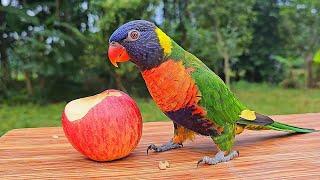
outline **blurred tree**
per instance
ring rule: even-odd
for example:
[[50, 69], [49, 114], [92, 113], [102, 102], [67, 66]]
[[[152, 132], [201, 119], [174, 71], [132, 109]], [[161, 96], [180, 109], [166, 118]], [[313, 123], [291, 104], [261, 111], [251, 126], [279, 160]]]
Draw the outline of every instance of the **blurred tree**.
[[319, 33], [320, 27], [320, 1], [312, 0], [283, 0], [278, 2], [281, 9], [280, 13], [281, 17], [281, 34], [285, 42], [286, 42], [285, 47], [287, 56], [299, 57], [303, 58], [305, 62], [306, 80], [306, 87], [313, 87], [314, 85], [312, 65], [313, 67], [313, 56], [319, 48], [320, 44], [320, 37]]
[[315, 73], [316, 71], [316, 76], [315, 81], [317, 82], [315, 82], [317, 87], [320, 87], [320, 48], [315, 54], [313, 60], [316, 67], [314, 68], [316, 68]]
[[282, 43], [279, 32], [279, 14], [280, 10], [278, 6], [278, 0], [271, 0], [267, 1], [263, 0], [256, 0], [253, 9], [256, 14], [256, 20], [249, 23], [253, 25], [253, 37], [248, 50], [245, 54], [241, 56], [239, 61], [234, 65], [237, 69], [238, 74], [243, 74], [245, 79], [255, 82], [267, 81], [270, 82], [278, 82], [282, 80], [283, 76], [283, 71], [280, 63], [272, 57], [276, 55], [281, 55]]
[[314, 63], [319, 64], [320, 64], [320, 48], [319, 51], [318, 49], [314, 55], [313, 59]]
[[[70, 1], [62, 3], [60, 0], [56, 0], [54, 4], [50, 1], [43, 1], [40, 3], [31, 1], [31, 2], [24, 1], [24, 4], [21, 4], [30, 15], [38, 18], [41, 23], [37, 26], [28, 26], [29, 31], [27, 37], [21, 37], [19, 41], [16, 41], [14, 49], [14, 53], [21, 62], [20, 70], [23, 72], [26, 84], [26, 88], [29, 95], [34, 95], [34, 89], [31, 81], [36, 78], [38, 82], [39, 95], [43, 95], [49, 93], [56, 83], [62, 84], [66, 82], [68, 77], [70, 77], [81, 69], [81, 63], [77, 60], [81, 53], [81, 50], [84, 46], [85, 37], [78, 29], [81, 22], [86, 22], [86, 19], [79, 17], [81, 15], [80, 10], [82, 1]], [[78, 6], [73, 7], [76, 3]], [[33, 52], [29, 50], [33, 48]], [[47, 79], [51, 80], [47, 83]]]
[[8, 87], [7, 87], [11, 77], [9, 54], [8, 52], [10, 48], [12, 48], [15, 41], [19, 40], [20, 35], [26, 35], [25, 29], [30, 25], [37, 25], [39, 22], [37, 18], [28, 15], [24, 9], [18, 8], [18, 5], [12, 6], [2, 6], [1, 4], [0, 9], [0, 54], [1, 58], [0, 63], [1, 70], [0, 75], [0, 92], [3, 91], [2, 94], [6, 94]]
[[[37, 88], [40, 95], [44, 95], [58, 82], [62, 84], [66, 82], [66, 77], [70, 77], [81, 69], [81, 63], [76, 62], [84, 46], [85, 36], [79, 30], [81, 23], [86, 23], [87, 18], [85, 10], [80, 5], [87, 1], [72, 1], [64, 2], [57, 0], [53, 4], [53, 1], [9, 1], [8, 6], [1, 6], [1, 12], [5, 12], [4, 30], [1, 35], [1, 40], [5, 39], [7, 41], [0, 44], [6, 46], [11, 54], [9, 54], [11, 65], [20, 77], [21, 74], [26, 85], [26, 89], [29, 95], [34, 95], [33, 81], [37, 81]], [[51, 79], [47, 85], [47, 79]], [[9, 89], [4, 91], [10, 93]], [[14, 87], [9, 88], [14, 91]]]
[[[81, 96], [96, 93], [107, 88], [115, 88], [125, 90], [134, 95], [146, 96], [146, 88], [138, 72], [132, 63], [121, 64], [121, 68], [115, 68], [106, 60], [108, 39], [113, 31], [122, 24], [131, 20], [138, 19], [151, 20], [161, 27], [177, 42], [186, 49], [200, 58], [229, 84], [232, 77], [238, 80], [242, 78], [252, 81], [287, 82], [288, 86], [295, 86], [297, 80], [301, 79], [301, 68], [305, 68], [308, 86], [314, 86], [316, 79], [320, 79], [320, 72], [316, 52], [320, 48], [319, 22], [319, 0], [276, 0], [266, 1], [260, 0], [228, 1], [214, 0], [209, 2], [198, 0], [191, 1], [165, 0], [72, 0], [68, 1], [56, 0], [3, 0], [0, 9], [0, 96], [21, 97], [41, 99], [53, 101], [69, 100]], [[298, 78], [293, 76], [299, 74]]]
[[284, 73], [284, 80], [280, 83], [283, 87], [288, 88], [297, 88], [301, 86], [300, 81], [301, 83], [301, 75], [303, 75], [303, 70], [301, 70], [301, 68], [303, 65], [303, 59], [301, 58], [295, 58], [293, 57], [289, 58], [285, 58], [281, 56], [277, 55], [276, 55], [271, 58], [273, 59], [281, 64], [282, 64], [283, 69]]
[[[110, 0], [98, 0], [92, 1], [92, 5], [90, 8], [91, 15], [97, 18], [96, 24], [93, 24], [99, 29], [90, 36], [90, 45], [87, 46], [83, 58], [94, 60], [95, 64], [90, 65], [94, 70], [92, 76], [97, 73], [102, 78], [107, 79], [109, 83], [108, 87], [114, 87], [126, 91], [128, 90], [136, 94], [144, 95], [146, 91], [144, 87], [134, 64], [130, 63], [121, 64], [121, 68], [112, 68], [110, 63], [106, 61], [106, 55], [109, 37], [115, 29], [116, 29], [121, 25], [131, 20], [142, 19], [153, 21], [155, 14], [155, 9], [158, 3], [156, 0], [120, 0], [116, 1]], [[132, 86], [127, 86], [128, 83], [134, 81], [142, 87]]]
[[[233, 0], [225, 1], [215, 0], [206, 2], [194, 1], [190, 2], [189, 9], [191, 14], [192, 28], [196, 28], [193, 31], [194, 36], [198, 36], [196, 41], [192, 43], [198, 46], [205, 54], [207, 60], [212, 59], [223, 59], [224, 63], [224, 70], [225, 81], [228, 86], [230, 86], [230, 79], [232, 74], [231, 63], [237, 62], [237, 57], [241, 55], [247, 50], [252, 38], [252, 26], [248, 23], [253, 21], [255, 17], [255, 14], [253, 10], [254, 0], [246, 0], [239, 2], [240, 1]], [[201, 45], [197, 43], [201, 41]]]
[[163, 0], [160, 5], [162, 6], [163, 10], [162, 19], [163, 17], [163, 22], [160, 22], [160, 24], [163, 28], [177, 43], [186, 48], [189, 47], [190, 49], [190, 37], [188, 37], [188, 31], [191, 27], [190, 20], [190, 13], [188, 9], [187, 9], [190, 3], [189, 0], [182, 1], [170, 0]]

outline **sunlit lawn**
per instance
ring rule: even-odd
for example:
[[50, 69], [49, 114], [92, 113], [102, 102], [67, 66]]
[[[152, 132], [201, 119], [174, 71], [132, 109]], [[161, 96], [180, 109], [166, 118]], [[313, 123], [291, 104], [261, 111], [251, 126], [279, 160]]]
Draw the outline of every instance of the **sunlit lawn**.
[[[285, 89], [275, 86], [264, 84], [251, 84], [242, 82], [234, 85], [232, 89], [244, 103], [246, 103], [248, 107], [264, 114], [288, 114], [297, 113], [320, 112], [320, 89], [315, 90], [297, 89]], [[0, 106], [0, 135], [4, 134], [7, 131], [14, 128], [31, 127], [56, 126], [60, 126], [60, 119], [61, 113], [66, 103], [58, 103], [44, 106], [31, 104], [15, 106], [8, 106], [4, 105]], [[168, 120], [163, 113], [159, 111], [159, 110], [152, 100], [148, 99], [136, 99], [143, 115], [144, 122]]]

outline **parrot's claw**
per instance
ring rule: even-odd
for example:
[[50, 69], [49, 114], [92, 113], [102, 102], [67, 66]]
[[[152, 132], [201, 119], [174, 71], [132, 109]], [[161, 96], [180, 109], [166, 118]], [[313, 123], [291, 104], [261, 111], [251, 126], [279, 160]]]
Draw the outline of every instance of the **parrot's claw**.
[[239, 151], [232, 151], [226, 156], [225, 156], [223, 151], [219, 151], [215, 156], [214, 158], [211, 158], [207, 156], [204, 157], [198, 161], [197, 166], [198, 167], [200, 163], [202, 163], [210, 165], [214, 165], [222, 162], [226, 162], [231, 160], [234, 159], [234, 158], [239, 156]]
[[150, 150], [154, 150], [154, 152], [162, 152], [167, 151], [169, 150], [183, 147], [183, 144], [181, 143], [174, 143], [171, 139], [169, 142], [160, 146], [157, 146], [154, 144], [149, 145], [147, 149], [147, 156], [149, 151]]
[[197, 169], [199, 165], [199, 164], [203, 162], [203, 159], [200, 159], [197, 163]]

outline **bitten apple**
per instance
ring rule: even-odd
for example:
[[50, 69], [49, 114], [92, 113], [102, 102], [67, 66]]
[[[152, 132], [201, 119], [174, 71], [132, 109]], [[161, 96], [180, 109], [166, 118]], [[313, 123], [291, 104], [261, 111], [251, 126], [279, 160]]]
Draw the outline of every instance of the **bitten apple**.
[[93, 160], [100, 161], [109, 161], [125, 157], [133, 151], [139, 142], [142, 132], [142, 119], [140, 111], [134, 100], [129, 96], [123, 92], [116, 90], [107, 90], [99, 94], [71, 101], [66, 106], [62, 115], [62, 123], [65, 134], [72, 146], [84, 155]]

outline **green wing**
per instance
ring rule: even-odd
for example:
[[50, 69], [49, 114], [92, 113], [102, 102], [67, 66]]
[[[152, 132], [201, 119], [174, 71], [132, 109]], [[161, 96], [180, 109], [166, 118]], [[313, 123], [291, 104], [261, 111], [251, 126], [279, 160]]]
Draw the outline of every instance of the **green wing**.
[[239, 120], [239, 116], [243, 110], [247, 109], [235, 96], [224, 83], [219, 76], [218, 76], [196, 57], [190, 53], [186, 53], [183, 61], [186, 67], [193, 68], [192, 76], [196, 83], [201, 93], [200, 105], [206, 109], [207, 113], [207, 117], [212, 120], [218, 125], [223, 126], [227, 123], [235, 123]]

